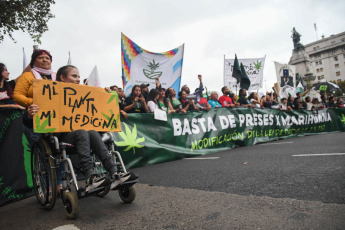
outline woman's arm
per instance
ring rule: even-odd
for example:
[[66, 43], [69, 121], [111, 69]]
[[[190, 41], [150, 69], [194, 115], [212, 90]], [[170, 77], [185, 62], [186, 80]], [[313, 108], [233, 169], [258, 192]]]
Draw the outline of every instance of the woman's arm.
[[30, 75], [30, 73], [23, 73], [18, 79], [15, 87], [13, 97], [14, 101], [22, 106], [26, 107], [30, 106], [33, 102], [33, 98], [28, 97], [28, 95], [30, 88], [32, 85], [33, 76]]

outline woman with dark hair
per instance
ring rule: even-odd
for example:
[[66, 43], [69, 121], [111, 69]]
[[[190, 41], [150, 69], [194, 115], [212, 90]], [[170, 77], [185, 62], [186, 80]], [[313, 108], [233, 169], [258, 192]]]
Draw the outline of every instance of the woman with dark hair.
[[193, 111], [191, 110], [199, 111], [199, 109], [198, 109], [193, 101], [194, 100], [187, 100], [187, 95], [186, 91], [183, 90], [179, 92], [179, 99], [182, 105], [182, 108], [186, 111]]
[[14, 80], [9, 81], [9, 73], [6, 67], [3, 63], [0, 63], [0, 108], [4, 108], [5, 107], [10, 108], [14, 108], [25, 109], [25, 108], [19, 105], [15, 104], [14, 100], [13, 99], [13, 94], [16, 82], [18, 78], [17, 78]]
[[[48, 51], [44, 50], [40, 50], [36, 49], [32, 54], [30, 63], [31, 71], [23, 73], [18, 79], [14, 92], [14, 101], [19, 104], [25, 107], [29, 107], [33, 102], [33, 93], [32, 80], [35, 79], [51, 80], [55, 81], [56, 75], [51, 68], [52, 56]], [[37, 109], [34, 105], [30, 110], [34, 108]]]
[[148, 101], [147, 105], [148, 107], [148, 111], [151, 113], [155, 112], [154, 111], [157, 107], [157, 103], [159, 96], [159, 91], [156, 89], [151, 89], [148, 95]]
[[144, 113], [148, 112], [148, 109], [145, 99], [141, 93], [141, 87], [138, 85], [134, 85], [130, 96], [126, 98], [125, 103], [124, 111], [128, 113]]
[[254, 107], [259, 108], [261, 108], [260, 101], [258, 94], [254, 92], [253, 92], [249, 95], [248, 99], [253, 106], [254, 104]]
[[176, 91], [171, 87], [169, 87], [168, 90], [167, 90], [165, 95], [168, 100], [171, 104], [173, 108], [176, 111], [174, 112], [179, 112], [186, 113], [186, 111], [182, 108], [182, 104], [181, 103], [176, 97]]
[[171, 104], [165, 96], [165, 90], [164, 88], [160, 88], [158, 89], [159, 93], [159, 97], [157, 103], [158, 108], [162, 110], [167, 112], [168, 113], [175, 113], [175, 111], [172, 106]]

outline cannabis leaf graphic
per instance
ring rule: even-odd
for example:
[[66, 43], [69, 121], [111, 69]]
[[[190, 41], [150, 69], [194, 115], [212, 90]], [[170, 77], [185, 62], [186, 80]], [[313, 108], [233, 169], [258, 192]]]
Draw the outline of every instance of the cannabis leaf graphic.
[[[119, 124], [120, 122], [120, 114], [118, 113], [116, 118], [112, 117], [114, 113], [112, 109], [110, 109], [111, 114], [110, 115], [109, 117], [107, 114], [106, 114], [102, 112], [101, 112], [104, 117], [109, 121], [110, 121], [111, 118], [111, 122], [113, 120], [116, 120], [116, 124]], [[112, 127], [111, 130], [115, 129], [115, 127]]]
[[133, 152], [135, 155], [135, 148], [142, 148], [145, 146], [138, 144], [145, 141], [145, 137], [139, 138], [137, 140], [137, 129], [135, 123], [132, 131], [128, 127], [125, 122], [124, 124], [126, 132], [125, 134], [123, 131], [119, 133], [119, 134], [124, 141], [116, 142], [114, 143], [118, 146], [129, 146], [123, 151], [128, 151], [133, 148]]
[[155, 61], [153, 58], [153, 62], [149, 62], [151, 63], [147, 66], [150, 67], [151, 71], [151, 73], [155, 73], [153, 72], [159, 67], [159, 63], [155, 63]]
[[115, 99], [116, 99], [116, 103], [118, 103], [118, 96], [116, 92], [111, 92], [111, 94], [112, 94], [107, 103], [108, 104]]
[[342, 113], [342, 118], [344, 118], [340, 121], [343, 122], [345, 125], [345, 115], [343, 114]]
[[254, 65], [257, 70], [259, 70], [261, 67], [262, 63], [260, 60], [260, 63], [258, 59], [256, 64], [254, 61], [253, 63]]
[[52, 132], [56, 130], [56, 128], [50, 128], [46, 129], [46, 125], [47, 126], [49, 121], [52, 117], [52, 115], [49, 116], [46, 120], [41, 123], [43, 124], [40, 124], [40, 119], [38, 114], [37, 114], [35, 119], [35, 123], [36, 127], [35, 132], [40, 133], [47, 133]]

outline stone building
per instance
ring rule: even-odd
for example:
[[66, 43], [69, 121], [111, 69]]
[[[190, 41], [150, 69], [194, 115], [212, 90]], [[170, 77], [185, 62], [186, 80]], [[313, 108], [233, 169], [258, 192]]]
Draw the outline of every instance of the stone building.
[[338, 34], [327, 37], [322, 36], [322, 39], [316, 41], [308, 44], [304, 45], [304, 49], [294, 50], [289, 63], [296, 66], [296, 72], [300, 74], [304, 82], [316, 83], [322, 81], [345, 81], [345, 32], [343, 32]]

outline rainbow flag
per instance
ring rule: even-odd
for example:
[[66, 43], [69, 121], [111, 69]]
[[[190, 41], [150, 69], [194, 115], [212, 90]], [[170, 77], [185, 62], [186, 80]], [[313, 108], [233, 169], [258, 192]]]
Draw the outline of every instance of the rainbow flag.
[[124, 91], [126, 95], [130, 95], [133, 85], [150, 84], [149, 89], [155, 88], [155, 78], [158, 78], [163, 88], [173, 87], [177, 93], [180, 87], [183, 61], [184, 45], [166, 52], [160, 53], [151, 52], [144, 49], [139, 46], [126, 36], [121, 34], [122, 77]]

